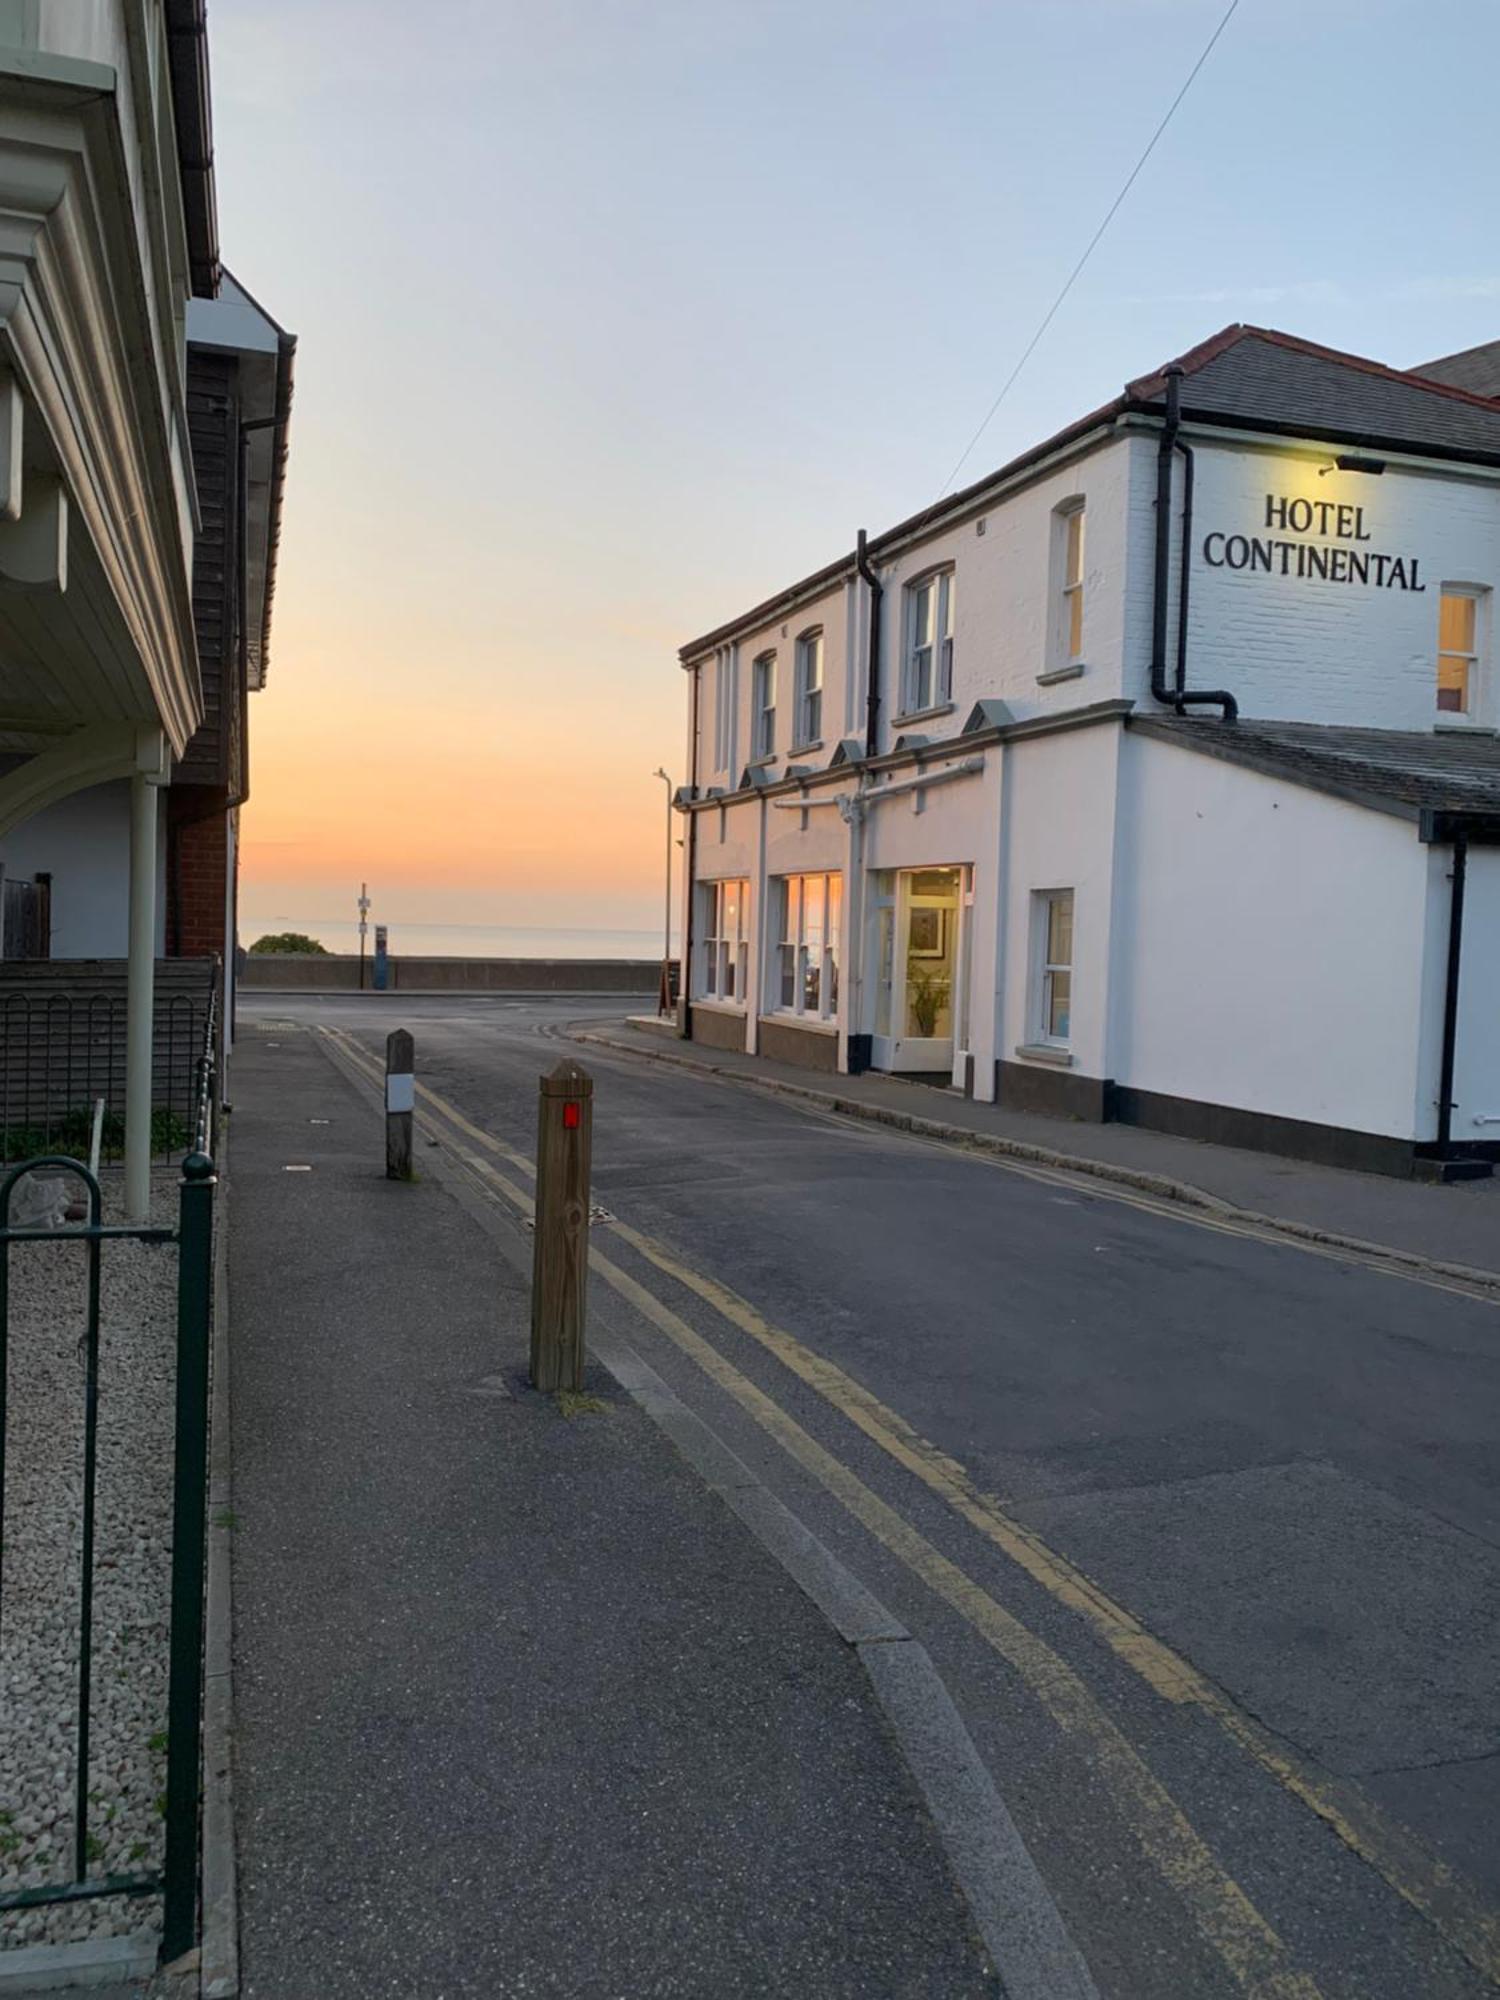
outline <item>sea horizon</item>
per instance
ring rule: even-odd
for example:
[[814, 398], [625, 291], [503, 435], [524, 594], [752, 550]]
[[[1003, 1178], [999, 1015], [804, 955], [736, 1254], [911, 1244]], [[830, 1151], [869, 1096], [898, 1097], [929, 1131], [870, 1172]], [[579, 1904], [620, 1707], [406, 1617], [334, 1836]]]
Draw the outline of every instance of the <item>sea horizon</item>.
[[[663, 940], [662, 929], [483, 924], [401, 921], [387, 923], [389, 953], [462, 958], [527, 958], [660, 960]], [[289, 931], [309, 934], [333, 954], [356, 955], [360, 947], [356, 920], [277, 916], [254, 921], [240, 920], [240, 943], [247, 949], [261, 936]], [[375, 924], [370, 922], [366, 949], [373, 952]]]

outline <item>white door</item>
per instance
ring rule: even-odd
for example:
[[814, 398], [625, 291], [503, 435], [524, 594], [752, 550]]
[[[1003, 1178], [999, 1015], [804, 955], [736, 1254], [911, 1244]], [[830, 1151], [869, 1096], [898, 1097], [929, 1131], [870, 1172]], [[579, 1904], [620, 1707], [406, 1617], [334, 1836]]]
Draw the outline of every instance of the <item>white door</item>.
[[876, 1068], [908, 1073], [951, 1073], [954, 1060], [954, 1025], [962, 872], [955, 867], [901, 872], [877, 878], [872, 910], [877, 978], [872, 1061]]

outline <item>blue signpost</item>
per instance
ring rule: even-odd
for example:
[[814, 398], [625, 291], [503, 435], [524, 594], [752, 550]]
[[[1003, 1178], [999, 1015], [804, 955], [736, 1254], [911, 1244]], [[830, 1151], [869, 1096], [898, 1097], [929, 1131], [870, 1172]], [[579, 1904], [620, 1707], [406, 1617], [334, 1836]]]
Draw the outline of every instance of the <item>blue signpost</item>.
[[388, 989], [389, 966], [387, 943], [387, 926], [378, 923], [374, 928], [373, 988], [377, 991], [384, 992]]

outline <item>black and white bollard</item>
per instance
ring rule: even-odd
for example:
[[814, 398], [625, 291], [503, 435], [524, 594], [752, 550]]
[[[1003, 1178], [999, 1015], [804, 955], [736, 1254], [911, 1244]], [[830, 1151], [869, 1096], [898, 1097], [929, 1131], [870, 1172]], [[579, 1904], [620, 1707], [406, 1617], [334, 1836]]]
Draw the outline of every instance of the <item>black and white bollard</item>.
[[386, 1176], [393, 1179], [410, 1180], [412, 1175], [413, 1122], [415, 1090], [414, 1073], [414, 1041], [408, 1030], [394, 1030], [387, 1037], [385, 1093], [386, 1119]]

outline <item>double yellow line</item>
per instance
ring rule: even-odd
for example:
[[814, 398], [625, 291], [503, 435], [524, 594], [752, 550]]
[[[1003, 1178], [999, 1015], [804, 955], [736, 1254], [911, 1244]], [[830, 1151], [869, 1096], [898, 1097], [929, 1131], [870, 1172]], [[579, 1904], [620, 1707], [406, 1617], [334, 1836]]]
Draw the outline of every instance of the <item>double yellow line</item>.
[[[598, 1225], [758, 1344], [1059, 1602], [1077, 1614], [1159, 1697], [1200, 1709], [1290, 1794], [1314, 1812], [1485, 1978], [1500, 1987], [1500, 1916], [1415, 1836], [1382, 1814], [1357, 1788], [1333, 1777], [1287, 1746], [992, 1497], [976, 1487], [968, 1473], [850, 1375], [760, 1314], [748, 1301], [623, 1221], [612, 1217]], [[1080, 1746], [1145, 1856], [1182, 1899], [1200, 1931], [1245, 1993], [1270, 2000], [1321, 2000], [1316, 1982], [1289, 1964], [1285, 1946], [1067, 1662], [906, 1521], [677, 1313], [595, 1246], [589, 1259], [596, 1274], [687, 1355], [883, 1546], [966, 1621], [1019, 1676], [1063, 1732]], [[482, 1129], [421, 1082], [422, 1119], [477, 1178], [525, 1218], [535, 1207], [529, 1192], [492, 1163], [496, 1158], [533, 1177], [530, 1158]], [[325, 1027], [321, 1031], [372, 1084], [381, 1083], [379, 1065], [349, 1033]]]

